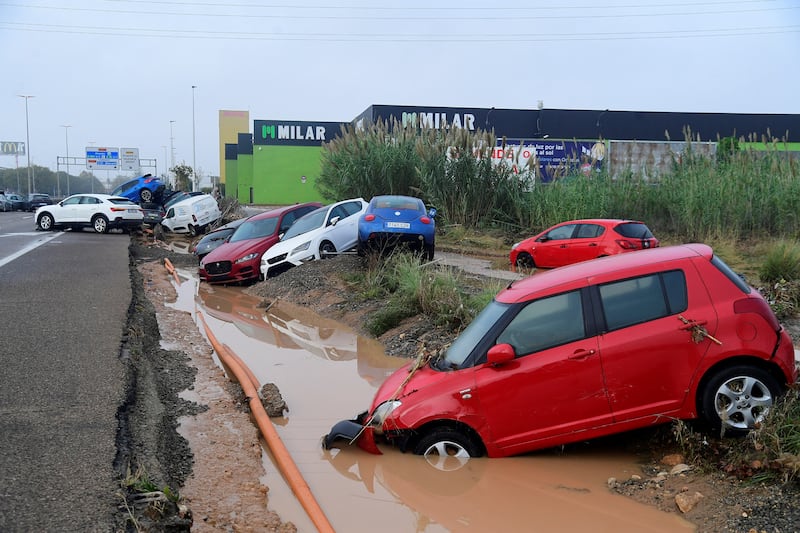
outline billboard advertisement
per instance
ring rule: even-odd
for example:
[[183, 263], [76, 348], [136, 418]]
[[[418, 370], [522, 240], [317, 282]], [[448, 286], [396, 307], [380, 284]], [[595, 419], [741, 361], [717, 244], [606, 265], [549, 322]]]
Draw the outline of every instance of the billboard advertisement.
[[529, 173], [534, 172], [537, 179], [542, 182], [549, 182], [570, 175], [581, 173], [588, 176], [600, 171], [606, 157], [606, 147], [603, 141], [538, 140], [534, 141], [514, 140], [500, 140], [492, 153], [493, 163], [506, 165], [515, 173]]

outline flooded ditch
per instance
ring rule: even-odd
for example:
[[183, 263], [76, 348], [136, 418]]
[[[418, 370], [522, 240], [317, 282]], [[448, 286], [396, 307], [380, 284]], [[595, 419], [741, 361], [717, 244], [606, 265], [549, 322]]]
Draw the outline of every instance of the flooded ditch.
[[[365, 409], [382, 380], [407, 360], [385, 355], [380, 342], [359, 335], [346, 326], [303, 308], [280, 301], [266, 311], [258, 306], [262, 300], [235, 287], [220, 287], [200, 284], [192, 270], [178, 268], [182, 284], [171, 283], [177, 295], [165, 296], [165, 306], [170, 312], [189, 313], [198, 329], [198, 310], [219, 341], [238, 355], [261, 383], [276, 383], [289, 408], [283, 417], [273, 418], [277, 430], [335, 530], [407, 532], [556, 530], [561, 531], [695, 531], [693, 526], [676, 514], [665, 513], [609, 491], [608, 478], [627, 479], [641, 471], [634, 456], [598, 442], [584, 448], [572, 447], [564, 454], [554, 450], [505, 459], [473, 459], [464, 464], [429, 464], [424, 458], [384, 447], [382, 456], [369, 455], [358, 448], [324, 451], [320, 440], [333, 423]], [[239, 510], [239, 522], [265, 504], [300, 531], [315, 530], [284, 480], [262, 440], [260, 454], [260, 487], [248, 486], [243, 490], [256, 499], [248, 511]], [[191, 443], [199, 440], [190, 433], [211, 431], [208, 427], [199, 428], [190, 416], [182, 419], [180, 430]], [[233, 464], [229, 474], [223, 464], [220, 479], [236, 477]], [[192, 338], [190, 349], [209, 352]], [[245, 496], [233, 506], [245, 507]], [[226, 452], [219, 452], [220, 463], [226, 460]], [[216, 391], [221, 402], [225, 391]], [[189, 390], [187, 400], [198, 393]], [[238, 427], [233, 433], [249, 432]], [[171, 340], [170, 349], [180, 349]], [[204, 434], [200, 440], [213, 440]], [[216, 423], [225, 425], [224, 417]]]

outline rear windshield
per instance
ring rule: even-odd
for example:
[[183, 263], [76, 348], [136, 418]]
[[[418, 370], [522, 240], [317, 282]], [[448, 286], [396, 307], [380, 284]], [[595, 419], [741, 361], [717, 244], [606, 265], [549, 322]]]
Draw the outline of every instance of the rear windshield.
[[120, 198], [109, 198], [109, 201], [117, 205], [133, 205], [138, 207], [138, 205], [132, 201], [128, 199]]
[[650, 230], [645, 224], [638, 222], [627, 222], [617, 225], [614, 229], [615, 231], [624, 237], [628, 238], [643, 239], [649, 239], [654, 237]]
[[748, 294], [751, 292], [751, 286], [745, 281], [743, 277], [734, 272], [722, 259], [715, 255], [711, 260], [712, 264], [738, 287], [743, 293]]

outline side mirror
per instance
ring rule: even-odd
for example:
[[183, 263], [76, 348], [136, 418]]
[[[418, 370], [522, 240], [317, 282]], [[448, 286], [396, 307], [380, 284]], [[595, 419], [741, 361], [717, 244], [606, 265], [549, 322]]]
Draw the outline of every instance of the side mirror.
[[334, 226], [339, 222], [340, 218], [341, 217], [337, 216], [335, 217], [334, 217], [330, 220], [328, 225], [333, 226]]
[[438, 211], [434, 208], [430, 208], [428, 212], [428, 216], [431, 218], [433, 218], [436, 216], [437, 212]]
[[550, 240], [550, 238], [549, 237], [545, 235], [537, 239], [536, 242], [546, 242]]
[[516, 356], [513, 346], [504, 342], [503, 344], [498, 344], [490, 348], [487, 353], [487, 363], [493, 366], [496, 366], [504, 364], [514, 360]]

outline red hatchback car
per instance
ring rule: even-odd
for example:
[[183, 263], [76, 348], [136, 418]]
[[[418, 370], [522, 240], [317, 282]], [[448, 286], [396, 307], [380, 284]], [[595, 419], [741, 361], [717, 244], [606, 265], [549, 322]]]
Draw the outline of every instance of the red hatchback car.
[[344, 438], [378, 454], [375, 439], [421, 455], [476, 456], [508, 456], [682, 419], [703, 419], [717, 432], [742, 433], [757, 426], [779, 395], [798, 379], [792, 341], [763, 297], [703, 244], [687, 244], [613, 256], [542, 272], [516, 282], [500, 292], [440, 357], [407, 365], [394, 373], [379, 388], [368, 411], [353, 419], [337, 423], [323, 441], [327, 448]]
[[231, 283], [255, 281], [261, 277], [260, 266], [262, 255], [279, 240], [281, 235], [287, 231], [294, 221], [323, 205], [319, 201], [282, 207], [251, 216], [234, 231], [225, 243], [216, 248], [202, 259], [198, 271], [200, 279], [209, 283]]
[[513, 245], [509, 257], [512, 265], [529, 268], [553, 268], [600, 257], [638, 250], [659, 247], [659, 242], [643, 222], [619, 219], [584, 219], [560, 223], [534, 236]]

